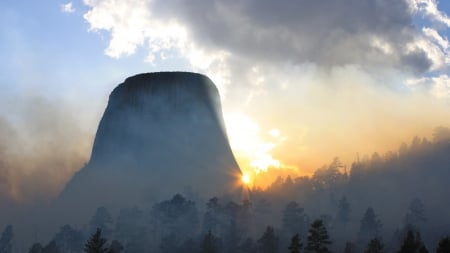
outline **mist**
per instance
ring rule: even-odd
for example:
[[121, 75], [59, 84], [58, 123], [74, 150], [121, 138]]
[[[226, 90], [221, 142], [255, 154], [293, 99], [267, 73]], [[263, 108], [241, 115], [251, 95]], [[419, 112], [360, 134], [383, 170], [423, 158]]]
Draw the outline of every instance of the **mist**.
[[[439, 240], [450, 233], [450, 227], [447, 182], [450, 175], [448, 170], [450, 146], [450, 128], [439, 127], [434, 130], [432, 139], [416, 137], [394, 150], [383, 155], [374, 152], [370, 157], [357, 159], [347, 168], [337, 157], [313, 172], [313, 176], [309, 176], [279, 178], [266, 189], [252, 189], [249, 197], [241, 200], [231, 199], [224, 196], [212, 196], [208, 199], [199, 199], [176, 193], [170, 198], [154, 201], [149, 200], [125, 206], [116, 211], [100, 206], [91, 213], [90, 217], [80, 223], [60, 224], [59, 229], [55, 227], [48, 237], [39, 236], [37, 240], [20, 241], [31, 247], [31, 242], [39, 242], [44, 246], [53, 241], [65, 252], [72, 252], [81, 248], [98, 227], [102, 230], [102, 236], [108, 239], [108, 246], [114, 239], [123, 246], [126, 252], [140, 252], [148, 250], [155, 252], [196, 252], [202, 249], [208, 236], [214, 236], [213, 245], [216, 249], [225, 252], [258, 252], [266, 247], [264, 236], [270, 226], [276, 239], [275, 248], [282, 252], [288, 247], [292, 236], [297, 233], [305, 244], [312, 221], [320, 218], [328, 232], [332, 244], [327, 247], [333, 252], [342, 252], [347, 243], [351, 243], [359, 253], [364, 250], [371, 239], [378, 237], [387, 252], [398, 252], [409, 229], [420, 233], [424, 245], [431, 251], [437, 246]], [[370, 221], [370, 211], [374, 216], [373, 228], [363, 225], [363, 220]], [[120, 189], [111, 189], [112, 196], [120, 194]], [[43, 213], [46, 220], [52, 219]]]
[[14, 202], [25, 205], [44, 201], [48, 202], [58, 194], [75, 171], [79, 170], [88, 160], [92, 143], [93, 134], [87, 131], [87, 127], [82, 125], [81, 117], [76, 117], [76, 108], [63, 101], [52, 101], [40, 95], [26, 98], [20, 97], [11, 105], [14, 109], [8, 112], [3, 112], [0, 118], [0, 169], [2, 181], [1, 186], [1, 196]]

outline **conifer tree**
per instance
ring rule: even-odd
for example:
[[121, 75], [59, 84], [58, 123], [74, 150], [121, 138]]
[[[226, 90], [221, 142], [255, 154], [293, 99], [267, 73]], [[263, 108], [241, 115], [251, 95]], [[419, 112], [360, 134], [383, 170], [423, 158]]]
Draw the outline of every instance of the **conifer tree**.
[[211, 231], [208, 231], [208, 232], [205, 236], [201, 245], [200, 253], [214, 253], [219, 252], [218, 245], [218, 239], [217, 237], [213, 235]]
[[374, 211], [373, 208], [369, 207], [366, 211], [363, 217], [360, 222], [360, 230], [358, 234], [358, 243], [360, 246], [364, 246], [373, 238], [375, 238], [379, 236], [382, 225], [381, 221], [379, 220]]
[[43, 252], [43, 248], [41, 244], [39, 243], [34, 243], [30, 249], [29, 249], [28, 253], [41, 253]]
[[449, 253], [450, 251], [450, 239], [447, 235], [447, 237], [441, 239], [439, 242], [438, 246], [436, 250], [436, 253]]
[[89, 253], [107, 253], [109, 249], [105, 246], [107, 239], [103, 238], [102, 236], [102, 232], [100, 228], [97, 228], [96, 232], [95, 232], [87, 242], [85, 245], [84, 250], [84, 252]]
[[385, 252], [383, 243], [382, 243], [380, 239], [376, 238], [375, 238], [371, 240], [367, 246], [366, 251], [365, 249], [364, 253], [383, 253]]
[[309, 234], [307, 240], [307, 244], [306, 249], [308, 252], [321, 253], [329, 253], [330, 251], [327, 246], [331, 244], [331, 241], [326, 228], [324, 225], [322, 220], [318, 219], [313, 222], [309, 230]]
[[288, 248], [290, 253], [300, 253], [303, 246], [303, 243], [302, 245], [301, 240], [299, 234], [296, 234], [292, 237], [290, 245]]
[[411, 230], [409, 230], [398, 253], [428, 253], [428, 251], [425, 246], [420, 236], [420, 232], [415, 232], [415, 233]]
[[258, 252], [265, 253], [274, 253], [278, 252], [279, 240], [278, 238], [275, 234], [273, 227], [269, 226], [268, 226], [265, 231], [262, 237], [257, 241], [259, 250]]

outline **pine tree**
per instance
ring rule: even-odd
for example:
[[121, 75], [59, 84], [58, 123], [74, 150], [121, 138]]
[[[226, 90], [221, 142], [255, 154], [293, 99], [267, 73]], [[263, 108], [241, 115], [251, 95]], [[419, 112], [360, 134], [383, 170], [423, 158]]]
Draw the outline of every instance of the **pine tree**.
[[358, 236], [358, 242], [360, 246], [362, 246], [367, 245], [367, 244], [371, 238], [375, 238], [379, 236], [382, 225], [381, 221], [377, 218], [373, 209], [373, 208], [369, 207], [366, 211], [364, 215], [364, 216], [360, 222], [360, 230]]
[[436, 250], [436, 253], [449, 253], [450, 251], [450, 239], [447, 235], [447, 237], [441, 239], [439, 242], [438, 246]]
[[200, 253], [214, 253], [219, 252], [218, 242], [218, 238], [211, 233], [211, 231], [208, 231], [208, 232], [205, 236], [201, 245]]
[[409, 230], [398, 253], [428, 253], [428, 251], [425, 246], [420, 236], [420, 232], [415, 232], [415, 233], [411, 230]]
[[41, 253], [43, 252], [43, 248], [41, 244], [39, 243], [34, 243], [30, 249], [29, 249], [28, 253]]
[[299, 234], [296, 234], [292, 237], [290, 245], [288, 248], [290, 253], [300, 253], [303, 246], [303, 243], [302, 245], [301, 240]]
[[258, 239], [257, 244], [258, 242], [258, 248], [260, 253], [274, 253], [278, 252], [279, 240], [277, 236], [275, 234], [273, 227], [269, 226], [268, 226], [265, 231], [262, 237]]
[[376, 238], [375, 238], [371, 240], [367, 246], [366, 251], [365, 249], [364, 253], [383, 253], [385, 252], [383, 243], [382, 243], [380, 239]]
[[102, 237], [102, 232], [100, 228], [96, 228], [98, 229], [96, 231], [87, 242], [85, 245], [84, 250], [84, 252], [89, 253], [106, 253], [108, 252], [108, 248], [105, 245], [107, 241], [108, 240]]
[[405, 216], [405, 226], [411, 226], [415, 229], [419, 229], [421, 225], [425, 223], [427, 220], [425, 214], [425, 209], [424, 205], [420, 199], [416, 198], [411, 201], [411, 202], [409, 206], [407, 214]]
[[326, 227], [324, 225], [322, 220], [318, 219], [313, 222], [309, 230], [309, 234], [307, 240], [307, 244], [306, 248], [308, 252], [321, 253], [329, 253], [330, 251], [327, 246], [331, 244], [330, 238], [327, 231]]

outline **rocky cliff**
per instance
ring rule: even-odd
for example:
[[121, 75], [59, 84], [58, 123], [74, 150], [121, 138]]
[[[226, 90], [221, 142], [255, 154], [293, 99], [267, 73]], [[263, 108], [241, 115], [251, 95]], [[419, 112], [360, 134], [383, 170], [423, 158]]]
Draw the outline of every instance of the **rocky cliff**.
[[231, 191], [240, 176], [240, 170], [231, 151], [224, 127], [218, 91], [210, 79], [204, 75], [184, 72], [161, 72], [141, 74], [128, 78], [114, 89], [109, 98], [108, 104], [98, 128], [93, 147], [91, 158], [88, 164], [77, 173], [73, 177], [59, 197], [60, 202], [70, 206], [74, 202], [81, 201], [84, 206], [97, 207], [101, 205], [112, 206], [121, 206], [137, 204], [143, 201], [165, 199], [176, 193], [190, 194], [207, 198], [216, 195]]

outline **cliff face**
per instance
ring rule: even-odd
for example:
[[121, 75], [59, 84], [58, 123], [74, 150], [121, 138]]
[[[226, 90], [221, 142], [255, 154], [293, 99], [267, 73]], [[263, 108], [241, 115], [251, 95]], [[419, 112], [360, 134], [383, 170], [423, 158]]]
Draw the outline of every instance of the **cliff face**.
[[74, 176], [60, 196], [60, 201], [68, 203], [84, 198], [83, 204], [97, 207], [101, 205], [112, 205], [116, 206], [139, 203], [143, 200], [167, 198], [176, 193], [192, 194], [207, 197], [230, 191], [241, 173], [229, 146], [224, 127], [218, 90], [208, 77], [198, 74], [182, 72], [163, 72], [136, 75], [127, 79], [113, 90], [109, 98], [108, 105], [100, 122], [95, 139], [90, 162]]

